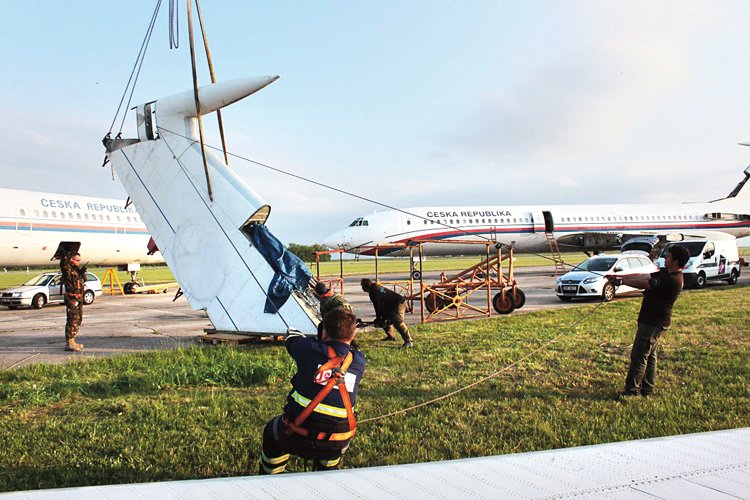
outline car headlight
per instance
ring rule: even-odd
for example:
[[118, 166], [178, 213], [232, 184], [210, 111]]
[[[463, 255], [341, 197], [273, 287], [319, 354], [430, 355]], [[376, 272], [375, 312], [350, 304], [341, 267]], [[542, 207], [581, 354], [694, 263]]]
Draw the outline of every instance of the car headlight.
[[562, 280], [561, 276], [560, 278], [559, 276], [556, 280], [556, 285], [560, 285]]
[[594, 276], [596, 277], [591, 277], [584, 280], [583, 281], [582, 283], [585, 284], [590, 284], [600, 280], [603, 277], [599, 276]]
[[21, 292], [13, 292], [12, 297], [16, 297], [15, 298], [23, 296]]

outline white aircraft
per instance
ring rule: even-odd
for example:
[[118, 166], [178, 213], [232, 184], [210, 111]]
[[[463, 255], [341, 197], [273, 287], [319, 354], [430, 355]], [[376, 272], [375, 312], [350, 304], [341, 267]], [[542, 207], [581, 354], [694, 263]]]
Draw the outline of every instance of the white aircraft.
[[149, 233], [132, 205], [126, 208], [123, 200], [0, 188], [0, 266], [51, 267], [51, 261], [68, 251], [80, 251], [84, 261], [92, 265], [115, 266], [130, 266], [127, 270], [136, 272], [139, 264], [163, 263], [163, 259], [159, 253], [148, 255]]
[[[550, 249], [549, 237], [554, 238], [561, 250], [581, 250], [586, 252], [618, 247], [634, 238], [680, 240], [687, 237], [722, 239], [750, 236], [750, 186], [745, 186], [750, 176], [750, 166], [744, 170], [745, 177], [726, 198], [700, 203], [649, 205], [603, 205], [507, 206], [503, 205], [483, 206], [444, 206], [418, 207], [378, 212], [357, 218], [348, 227], [329, 236], [324, 243], [327, 247], [357, 254], [375, 255], [375, 246], [390, 244], [413, 244], [421, 240], [463, 240], [512, 244], [520, 252], [542, 252]], [[470, 254], [483, 253], [487, 250], [481, 245], [442, 244], [438, 242], [424, 246], [425, 255]], [[397, 249], [378, 249], [379, 255], [399, 255], [407, 252]]]

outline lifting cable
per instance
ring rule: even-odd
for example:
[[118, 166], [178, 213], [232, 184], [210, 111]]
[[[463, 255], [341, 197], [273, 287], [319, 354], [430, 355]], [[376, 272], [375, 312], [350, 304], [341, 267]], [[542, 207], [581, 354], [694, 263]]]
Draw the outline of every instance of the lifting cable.
[[199, 96], [198, 87], [198, 80], [195, 56], [194, 38], [192, 18], [191, 0], [186, 0], [187, 4], [187, 10], [188, 28], [190, 48], [193, 86], [193, 91], [199, 132], [200, 146], [205, 175], [206, 179], [207, 191], [210, 201], [213, 202], [213, 196], [208, 167], [206, 154]]
[[[199, 23], [201, 30], [210, 76], [212, 85], [216, 83], [216, 79], [211, 55], [210, 53], [208, 39], [204, 24], [199, 0], [195, 0]], [[217, 116], [219, 132], [221, 140], [225, 163], [228, 167], [228, 157], [224, 131], [221, 109], [216, 110]]]
[[110, 137], [115, 125], [117, 118], [120, 113], [125, 98], [130, 88], [130, 95], [124, 111], [118, 132], [118, 137], [122, 132], [124, 123], [134, 92], [135, 88], [145, 57], [146, 51], [153, 33], [155, 24], [162, 0], [157, 0], [155, 8], [132, 70], [114, 117], [106, 137]]
[[362, 424], [382, 420], [394, 416], [403, 414], [438, 402], [470, 389], [484, 382], [501, 374], [518, 365], [540, 351], [555, 343], [564, 336], [572, 332], [573, 328], [575, 327], [601, 307], [606, 302], [602, 301], [573, 323], [564, 329], [556, 336], [532, 351], [506, 366], [494, 372], [467, 385], [448, 393], [430, 400], [405, 408], [375, 417], [359, 420], [358, 424]]
[[179, 49], [179, 0], [169, 0], [169, 35], [170, 49]]

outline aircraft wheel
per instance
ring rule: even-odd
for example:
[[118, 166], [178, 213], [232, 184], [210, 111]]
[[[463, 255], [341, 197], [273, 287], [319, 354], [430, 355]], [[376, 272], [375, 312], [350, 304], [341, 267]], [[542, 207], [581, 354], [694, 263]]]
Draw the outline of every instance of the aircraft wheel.
[[736, 270], [732, 270], [729, 279], [727, 279], [728, 284], [733, 285], [735, 285], [737, 282], [738, 278], [738, 274]]
[[422, 276], [421, 272], [417, 270], [416, 270], [412, 272], [412, 278], [415, 280], [420, 280]]
[[512, 293], [508, 291], [504, 293], [502, 291], [497, 293], [494, 297], [492, 302], [495, 310], [500, 314], [510, 314], [515, 308], [515, 302]]
[[138, 288], [138, 284], [134, 282], [129, 282], [124, 284], [123, 287], [123, 292], [126, 294], [134, 294], [136, 293]]
[[699, 289], [704, 287], [706, 283], [706, 277], [705, 273], [701, 271], [702, 272], [699, 272], [695, 280], [695, 287]]
[[93, 303], [95, 299], [95, 293], [91, 290], [86, 290], [83, 295], [83, 304], [85, 305], [89, 305]]
[[615, 296], [615, 289], [613, 285], [608, 282], [604, 284], [604, 285], [602, 293], [602, 300], [605, 302], [609, 302], [613, 300]]
[[525, 304], [526, 300], [526, 296], [524, 291], [519, 288], [517, 288], [516, 287], [514, 296], [515, 308], [518, 309], [522, 308]]
[[44, 294], [40, 293], [34, 296], [32, 300], [32, 307], [35, 309], [39, 309], [43, 308], [46, 304], [47, 300]]

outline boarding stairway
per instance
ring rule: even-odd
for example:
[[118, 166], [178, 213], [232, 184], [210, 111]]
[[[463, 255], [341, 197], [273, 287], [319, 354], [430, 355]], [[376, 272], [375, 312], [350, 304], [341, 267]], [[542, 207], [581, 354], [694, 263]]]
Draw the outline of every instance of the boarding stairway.
[[555, 266], [555, 275], [556, 277], [560, 275], [565, 274], [566, 271], [565, 266], [560, 253], [558, 244], [553, 232], [549, 231], [545, 231], [545, 234]]

